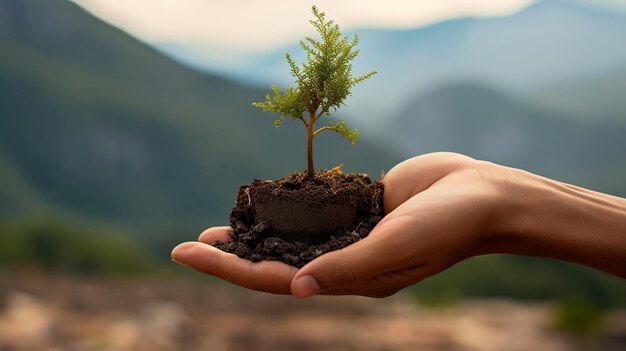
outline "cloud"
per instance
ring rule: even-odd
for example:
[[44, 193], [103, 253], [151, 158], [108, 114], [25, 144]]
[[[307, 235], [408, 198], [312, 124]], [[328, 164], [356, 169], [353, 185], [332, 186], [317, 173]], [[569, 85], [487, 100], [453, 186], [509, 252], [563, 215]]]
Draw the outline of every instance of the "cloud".
[[[252, 51], [270, 50], [300, 38], [313, 32], [309, 24], [311, 2], [296, 0], [232, 0], [228, 1], [196, 0], [73, 0], [89, 11], [107, 21], [148, 42], [166, 42], [203, 45], [212, 44], [237, 50]], [[453, 18], [468, 16], [499, 16], [514, 13], [536, 0], [421, 0], [384, 0], [315, 0], [316, 5], [345, 29], [362, 27], [397, 28], [414, 28]]]

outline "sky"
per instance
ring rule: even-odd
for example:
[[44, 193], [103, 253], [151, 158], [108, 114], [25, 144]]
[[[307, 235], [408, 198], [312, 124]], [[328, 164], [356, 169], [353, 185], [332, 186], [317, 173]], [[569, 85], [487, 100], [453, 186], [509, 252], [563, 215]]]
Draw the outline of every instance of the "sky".
[[[227, 49], [245, 52], [270, 51], [299, 39], [304, 35], [311, 34], [312, 28], [308, 22], [311, 17], [311, 1], [291, 0], [153, 0], [73, 0], [99, 17], [150, 43], [172, 43], [203, 46], [209, 44]], [[344, 29], [369, 27], [380, 28], [415, 28], [459, 17], [481, 17], [502, 16], [514, 13], [531, 4], [537, 0], [341, 0], [314, 0], [319, 9], [327, 13], [327, 18], [335, 20]]]
[[[466, 17], [479, 17], [486, 18], [512, 15], [538, 2], [545, 1], [580, 4], [593, 8], [626, 13], [626, 0], [313, 0], [309, 1], [295, 0], [69, 0], [77, 3], [93, 14], [146, 42], [176, 60], [199, 70], [221, 75], [236, 80], [249, 73], [246, 69], [257, 60], [275, 52], [284, 52], [284, 48], [294, 44], [306, 35], [316, 35], [309, 21], [312, 17], [310, 5], [314, 4], [340, 25], [344, 33], [351, 30], [367, 28], [400, 29], [414, 29], [449, 20]], [[271, 82], [276, 81], [270, 69], [261, 70], [265, 74], [258, 77]], [[363, 109], [372, 112], [375, 107], [362, 103]], [[259, 84], [259, 81], [239, 80], [249, 84]], [[388, 109], [382, 104], [377, 104], [380, 110]], [[567, 68], [569, 61], [560, 65]], [[516, 69], [515, 74], [524, 75]], [[550, 29], [546, 33], [557, 32]], [[414, 95], [417, 90], [411, 90]]]

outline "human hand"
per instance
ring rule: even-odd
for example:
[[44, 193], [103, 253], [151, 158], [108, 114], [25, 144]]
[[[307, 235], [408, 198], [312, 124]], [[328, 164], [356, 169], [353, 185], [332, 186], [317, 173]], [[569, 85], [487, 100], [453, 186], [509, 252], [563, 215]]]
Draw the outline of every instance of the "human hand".
[[384, 178], [384, 203], [386, 216], [373, 230], [368, 237], [341, 250], [326, 254], [311, 262], [296, 273], [291, 287], [293, 295], [305, 297], [320, 293], [327, 294], [350, 294], [377, 297], [384, 297], [442, 271], [463, 259], [486, 252], [491, 234], [497, 231], [498, 206], [503, 202], [503, 185], [507, 176], [506, 168], [453, 153], [434, 153], [413, 158], [401, 163], [392, 169]]
[[328, 294], [353, 294], [371, 296], [386, 296], [438, 272], [465, 258], [477, 253], [478, 244], [487, 237], [490, 221], [499, 193], [496, 181], [489, 181], [498, 175], [484, 169], [490, 165], [461, 155], [445, 153], [438, 153], [417, 157], [404, 162], [390, 170], [383, 180], [385, 188], [384, 199], [386, 216], [366, 238], [341, 250], [325, 254], [299, 270], [286, 264], [272, 261], [252, 263], [209, 246], [217, 240], [227, 241], [230, 228], [226, 227], [209, 228], [199, 236], [199, 242], [185, 243], [178, 246], [171, 254], [174, 260], [204, 273], [218, 277], [251, 289], [284, 294], [292, 293], [297, 296], [304, 297], [319, 293]]
[[217, 240], [229, 240], [229, 227], [210, 228], [200, 235], [199, 242], [185, 243], [175, 248], [171, 255], [174, 260], [197, 270], [254, 290], [308, 297], [317, 294], [344, 294], [385, 297], [440, 272], [464, 259], [481, 254], [502, 253], [548, 257], [580, 263], [626, 278], [626, 199], [596, 192], [535, 175], [521, 170], [513, 169], [451, 153], [433, 153], [412, 158], [397, 165], [383, 179], [385, 216], [366, 238], [343, 249], [322, 255], [299, 269], [275, 261], [255, 263], [221, 251], [209, 245]]
[[264, 261], [254, 262], [240, 258], [234, 254], [227, 253], [210, 245], [218, 241], [224, 242], [231, 240], [230, 236], [231, 228], [227, 226], [208, 228], [200, 234], [197, 242], [184, 242], [173, 249], [171, 256], [173, 261], [209, 275], [217, 277], [243, 287], [254, 290], [278, 294], [290, 294], [290, 284], [298, 269], [279, 261]]

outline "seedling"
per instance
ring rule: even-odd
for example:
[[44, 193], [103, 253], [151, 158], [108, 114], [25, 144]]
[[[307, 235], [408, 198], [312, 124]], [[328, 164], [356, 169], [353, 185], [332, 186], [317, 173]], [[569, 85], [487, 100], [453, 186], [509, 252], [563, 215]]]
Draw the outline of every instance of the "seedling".
[[323, 124], [318, 120], [324, 116], [329, 116], [345, 103], [352, 87], [377, 73], [371, 72], [353, 78], [351, 61], [359, 55], [357, 35], [350, 39], [342, 35], [338, 26], [332, 21], [327, 21], [324, 13], [312, 6], [314, 19], [310, 21], [320, 35], [320, 40], [308, 37], [299, 43], [306, 53], [306, 62], [297, 64], [287, 52], [286, 57], [296, 84], [281, 91], [277, 86], [272, 86], [272, 95], [267, 94], [265, 101], [252, 103], [255, 107], [280, 115], [274, 124], [279, 127], [287, 116], [292, 120], [300, 120], [307, 129], [307, 172], [291, 172], [287, 177], [275, 180], [255, 180], [251, 183], [240, 187], [230, 218], [231, 236], [229, 241], [213, 243], [217, 248], [255, 262], [263, 260], [276, 260], [300, 268], [324, 253], [341, 249], [368, 236], [370, 232], [384, 217], [383, 194], [384, 190], [382, 182], [374, 182], [364, 173], [344, 173], [334, 169], [315, 173], [313, 161], [313, 139], [323, 131], [336, 131], [354, 144], [359, 135], [357, 129], [350, 129], [343, 120], [332, 119]]
[[254, 102], [252, 105], [268, 112], [281, 114], [275, 122], [276, 127], [280, 126], [286, 116], [293, 120], [300, 120], [307, 129], [307, 174], [309, 178], [313, 178], [315, 174], [313, 155], [313, 140], [320, 132], [332, 130], [342, 135], [354, 145], [359, 133], [357, 129], [350, 129], [343, 120], [336, 122], [331, 121], [316, 130], [315, 124], [323, 115], [329, 116], [345, 103], [345, 99], [351, 95], [351, 88], [378, 73], [374, 71], [353, 78], [351, 61], [358, 56], [359, 50], [354, 49], [358, 43], [358, 37], [356, 33], [350, 41], [348, 37], [343, 36], [338, 25], [331, 20], [326, 21], [325, 14], [313, 6], [312, 11], [315, 19], [309, 21], [319, 33], [321, 40], [309, 37], [299, 43], [302, 49], [306, 51], [307, 60], [299, 65], [286, 52], [286, 58], [290, 66], [291, 74], [295, 79], [296, 87], [289, 86], [282, 91], [277, 85], [271, 87], [273, 95], [267, 94], [265, 102]]

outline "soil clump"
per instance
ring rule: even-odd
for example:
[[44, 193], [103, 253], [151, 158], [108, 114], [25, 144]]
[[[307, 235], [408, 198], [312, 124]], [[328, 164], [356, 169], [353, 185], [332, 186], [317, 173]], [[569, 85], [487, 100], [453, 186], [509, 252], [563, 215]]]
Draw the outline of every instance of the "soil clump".
[[308, 178], [306, 172], [291, 173], [286, 177], [275, 181], [255, 180], [250, 184], [241, 186], [238, 192], [236, 202], [230, 214], [231, 240], [226, 242], [219, 241], [213, 244], [217, 248], [255, 262], [263, 260], [277, 260], [299, 268], [322, 254], [343, 248], [368, 236], [371, 230], [384, 217], [383, 204], [383, 186], [381, 182], [374, 182], [365, 174], [352, 173], [344, 174], [338, 169], [320, 171], [312, 178]]

